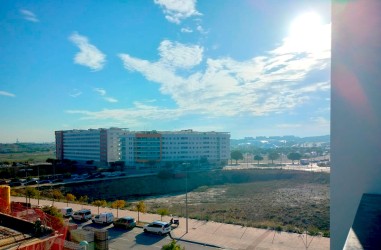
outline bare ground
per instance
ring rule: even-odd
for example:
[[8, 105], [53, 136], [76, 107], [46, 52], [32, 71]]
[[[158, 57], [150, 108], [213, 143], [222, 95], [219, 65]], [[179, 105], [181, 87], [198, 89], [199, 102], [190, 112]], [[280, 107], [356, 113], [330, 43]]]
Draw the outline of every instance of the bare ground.
[[[323, 232], [327, 237], [329, 234], [329, 174], [323, 173], [302, 173], [295, 178], [284, 180], [279, 180], [257, 181], [248, 183], [234, 184], [228, 184], [216, 186], [203, 186], [188, 193], [188, 214], [192, 218], [244, 225], [264, 228], [268, 227], [291, 232], [302, 232], [306, 229], [312, 233]], [[165, 196], [150, 198], [145, 200], [149, 211], [155, 212], [160, 208], [167, 208], [169, 212], [176, 215], [185, 216], [185, 194], [178, 194], [180, 195]]]

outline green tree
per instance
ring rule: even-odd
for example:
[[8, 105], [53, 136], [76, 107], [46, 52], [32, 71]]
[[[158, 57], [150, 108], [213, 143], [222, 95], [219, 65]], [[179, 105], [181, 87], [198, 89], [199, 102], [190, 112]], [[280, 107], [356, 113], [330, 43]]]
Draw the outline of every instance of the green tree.
[[264, 158], [260, 155], [255, 155], [254, 158], [255, 161], [257, 161], [257, 165], [259, 166], [259, 161], [262, 161], [263, 159]]
[[88, 200], [88, 196], [86, 195], [82, 196], [80, 196], [79, 201], [82, 205], [82, 209], [83, 208], [83, 204], [87, 203]]
[[63, 198], [63, 195], [60, 190], [56, 189], [53, 189], [51, 194], [52, 198], [52, 205], [54, 205], [54, 201], [57, 200], [59, 200]]
[[301, 158], [301, 154], [299, 153], [293, 152], [289, 154], [288, 153], [287, 158], [290, 160], [292, 160], [292, 163], [293, 165], [295, 160], [300, 160]]
[[164, 208], [161, 208], [157, 210], [157, 212], [161, 217], [161, 222], [163, 218], [163, 216], [169, 215], [169, 213], [168, 209]]
[[72, 193], [67, 193], [65, 197], [65, 198], [67, 202], [67, 207], [68, 205], [68, 203], [71, 202], [75, 201], [76, 199], [75, 195], [71, 194]]
[[100, 206], [105, 207], [107, 204], [108, 203], [104, 200], [96, 200], [92, 202], [92, 205], [97, 206], [98, 210], [98, 215], [99, 213], [99, 208]]
[[181, 247], [180, 244], [179, 246], [175, 240], [172, 240], [171, 242], [161, 247], [163, 248], [160, 249], [165, 250], [185, 250], [185, 247]]
[[237, 150], [235, 150], [231, 152], [231, 159], [236, 161], [236, 165], [238, 161], [238, 160], [242, 160], [243, 159], [243, 155], [241, 151]]
[[126, 204], [127, 203], [123, 200], [117, 200], [112, 203], [112, 208], [116, 208], [117, 210], [117, 219], [118, 217], [118, 211], [120, 208], [124, 208]]
[[138, 212], [138, 222], [140, 221], [139, 214], [140, 212], [145, 213], [147, 211], [145, 203], [143, 201], [139, 201], [136, 205], [136, 209]]
[[29, 204], [30, 202], [30, 198], [33, 197], [34, 197], [39, 195], [39, 191], [36, 188], [32, 187], [26, 187], [25, 190], [26, 203], [28, 203], [27, 199], [28, 200], [29, 197]]
[[274, 164], [274, 160], [278, 159], [280, 158], [280, 154], [276, 152], [272, 151], [274, 152], [270, 152], [268, 156], [268, 159], [272, 161], [272, 164]]
[[43, 212], [55, 218], [55, 220], [50, 222], [51, 224], [52, 222], [52, 227], [55, 229], [59, 229], [63, 227], [64, 223], [63, 219], [63, 215], [61, 213], [56, 207], [52, 206], [44, 206], [42, 209]]

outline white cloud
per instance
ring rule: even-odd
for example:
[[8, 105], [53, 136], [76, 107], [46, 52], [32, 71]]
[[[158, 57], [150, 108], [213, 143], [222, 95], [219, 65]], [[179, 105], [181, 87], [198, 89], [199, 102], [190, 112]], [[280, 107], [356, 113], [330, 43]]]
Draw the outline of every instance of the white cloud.
[[150, 120], [162, 120], [175, 119], [181, 116], [181, 111], [177, 109], [162, 108], [145, 104], [140, 102], [135, 102], [133, 107], [129, 108], [121, 109], [104, 109], [100, 111], [95, 111], [95, 112], [83, 110], [67, 110], [66, 113], [73, 114], [78, 114], [82, 115], [82, 120], [105, 120], [112, 119], [118, 121], [129, 123], [133, 123], [142, 122]]
[[107, 92], [102, 88], [94, 88], [94, 91], [98, 93], [99, 95], [103, 97], [104, 100], [111, 103], [115, 103], [119, 101], [117, 99], [112, 97], [106, 96]]
[[20, 12], [25, 20], [27, 20], [33, 22], [39, 22], [39, 20], [35, 14], [31, 11], [25, 9], [21, 9]]
[[178, 24], [184, 19], [188, 18], [192, 16], [197, 16], [202, 15], [196, 9], [196, 0], [154, 0], [154, 3], [160, 5], [160, 7], [162, 7], [166, 19], [170, 22], [172, 22]]
[[86, 66], [95, 71], [100, 70], [102, 69], [104, 65], [106, 60], [105, 61], [106, 56], [98, 49], [93, 45], [89, 43], [88, 38], [77, 33], [73, 33], [69, 38], [69, 40], [73, 42], [80, 50], [81, 51], [77, 53], [74, 58], [74, 62], [81, 65]]
[[185, 27], [187, 28], [182, 27], [184, 28], [181, 28], [181, 32], [186, 33], [191, 33], [194, 31], [192, 29]]
[[163, 40], [158, 48], [159, 54], [161, 57], [160, 62], [171, 67], [172, 66], [179, 68], [183, 68], [188, 69], [194, 66], [199, 64], [202, 60], [203, 54], [203, 48], [199, 46], [195, 45], [189, 46], [179, 43], [175, 42], [174, 43], [168, 40]]
[[310, 121], [314, 123], [314, 125], [315, 125], [323, 127], [329, 127], [330, 125], [330, 121], [327, 119], [323, 117], [312, 117], [311, 116]]
[[81, 95], [83, 93], [77, 89], [73, 89], [73, 90], [69, 95], [74, 98], [75, 98]]
[[118, 100], [112, 97], [104, 97], [104, 101], [105, 100], [111, 103], [115, 103], [119, 101]]
[[[112, 110], [104, 110], [96, 112], [84, 111], [69, 111], [73, 113], [80, 114], [87, 119], [108, 119], [134, 121], [150, 119], [155, 120], [166, 119], [174, 119], [187, 115], [197, 114], [207, 118], [220, 117], [260, 116], [290, 112], [323, 92], [327, 93], [330, 89], [328, 68], [330, 61], [330, 48], [325, 46], [312, 47], [306, 47], [302, 50], [289, 46], [290, 39], [285, 38], [282, 43], [275, 49], [263, 54], [244, 61], [239, 61], [229, 57], [221, 58], [203, 58], [203, 48], [197, 45], [187, 45], [165, 40], [158, 47], [160, 59], [154, 62], [134, 57], [128, 54], [118, 54], [127, 70], [140, 73], [148, 80], [160, 84], [160, 91], [171, 98], [178, 106], [171, 109], [139, 103], [132, 108]], [[308, 79], [310, 73], [324, 69], [327, 71], [326, 81], [312, 81]], [[292, 126], [288, 124], [280, 124], [281, 127]], [[205, 64], [201, 64], [204, 60]]]
[[5, 91], [0, 91], [0, 95], [10, 97], [15, 97], [16, 95], [12, 93]]
[[99, 94], [99, 95], [104, 96], [106, 95], [106, 90], [105, 90], [101, 88], [96, 88], [93, 90]]
[[280, 129], [286, 129], [295, 128], [299, 128], [303, 125], [299, 124], [278, 124], [276, 127]]

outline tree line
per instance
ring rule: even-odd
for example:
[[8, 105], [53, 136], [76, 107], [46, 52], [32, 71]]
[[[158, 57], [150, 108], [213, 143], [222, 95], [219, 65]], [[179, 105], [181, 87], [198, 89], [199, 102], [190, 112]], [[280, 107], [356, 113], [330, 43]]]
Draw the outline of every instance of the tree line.
[[[235, 160], [236, 164], [238, 164], [238, 160], [243, 160], [244, 158], [243, 153], [239, 150], [234, 150], [232, 151], [231, 152], [231, 160]], [[267, 156], [268, 160], [271, 160], [271, 164], [274, 164], [274, 160], [276, 160], [280, 158], [281, 156], [281, 154], [275, 151], [271, 151], [267, 153]], [[294, 162], [299, 160], [302, 158], [302, 154], [301, 154], [297, 152], [292, 152], [288, 154], [287, 153], [287, 158], [292, 161], [292, 164], [294, 164]], [[254, 154], [253, 160], [257, 161], [258, 166], [259, 164], [259, 162], [265, 159], [264, 158], [262, 155], [263, 154], [256, 154], [255, 156]]]

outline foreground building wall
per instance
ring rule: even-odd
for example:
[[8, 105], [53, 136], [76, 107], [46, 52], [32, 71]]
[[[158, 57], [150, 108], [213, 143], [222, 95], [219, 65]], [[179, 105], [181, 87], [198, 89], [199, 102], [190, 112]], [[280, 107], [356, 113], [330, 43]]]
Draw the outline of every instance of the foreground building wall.
[[331, 158], [332, 162], [331, 177], [331, 249], [335, 250], [342, 249], [356, 213], [361, 198], [363, 193], [372, 193], [381, 194], [381, 69], [381, 0], [353, 0], [351, 1], [333, 1], [332, 18], [332, 90], [331, 103], [332, 107], [331, 130]]

